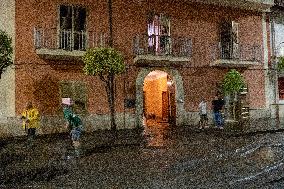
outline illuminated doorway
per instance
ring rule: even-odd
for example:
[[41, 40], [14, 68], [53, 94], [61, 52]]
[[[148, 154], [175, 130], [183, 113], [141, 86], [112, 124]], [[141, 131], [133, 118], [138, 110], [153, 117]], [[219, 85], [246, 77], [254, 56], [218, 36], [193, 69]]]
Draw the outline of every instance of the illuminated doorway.
[[171, 76], [167, 73], [163, 71], [158, 70], [154, 70], [147, 75], [144, 80], [143, 91], [143, 119], [144, 126], [167, 124], [175, 125], [176, 119], [175, 88], [175, 84]]

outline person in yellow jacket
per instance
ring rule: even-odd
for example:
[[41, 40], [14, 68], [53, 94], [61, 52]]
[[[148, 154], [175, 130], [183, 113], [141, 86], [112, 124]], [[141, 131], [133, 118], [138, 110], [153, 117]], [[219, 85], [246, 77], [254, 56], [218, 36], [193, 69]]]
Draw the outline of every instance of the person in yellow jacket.
[[39, 119], [40, 121], [39, 111], [35, 108], [33, 106], [31, 102], [28, 102], [26, 108], [22, 113], [23, 127], [27, 133], [28, 141], [28, 145], [31, 145], [35, 137], [36, 129], [39, 128]]

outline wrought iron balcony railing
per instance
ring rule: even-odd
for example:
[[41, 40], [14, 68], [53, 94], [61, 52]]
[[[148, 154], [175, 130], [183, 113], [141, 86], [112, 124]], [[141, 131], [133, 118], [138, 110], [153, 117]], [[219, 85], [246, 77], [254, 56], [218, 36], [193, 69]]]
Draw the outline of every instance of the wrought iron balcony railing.
[[34, 31], [34, 44], [36, 49], [62, 49], [67, 51], [71, 51], [75, 50], [80, 51], [85, 51], [87, 47], [88, 48], [96, 47], [101, 46], [107, 46], [109, 38], [106, 34], [98, 34], [94, 32], [78, 31], [67, 30], [47, 29], [39, 28], [35, 28]]
[[192, 55], [192, 41], [190, 38], [182, 37], [175, 37], [164, 35], [152, 35], [150, 36], [146, 34], [141, 34], [136, 36], [135, 35], [133, 42], [133, 51], [135, 55], [150, 55], [161, 56], [165, 56], [186, 57], [191, 57]]
[[211, 57], [213, 61], [218, 60], [231, 60], [244, 61], [257, 62], [261, 62], [262, 60], [262, 53], [261, 46], [259, 45], [242, 44], [222, 43], [223, 44], [219, 43], [217, 44], [211, 45]]
[[274, 0], [275, 5], [279, 6], [284, 7], [284, 0]]

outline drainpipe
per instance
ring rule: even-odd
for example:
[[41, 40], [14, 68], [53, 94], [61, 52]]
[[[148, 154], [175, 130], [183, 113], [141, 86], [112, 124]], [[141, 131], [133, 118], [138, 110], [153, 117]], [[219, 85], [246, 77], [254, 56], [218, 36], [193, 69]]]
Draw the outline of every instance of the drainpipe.
[[113, 26], [112, 17], [112, 0], [108, 0], [108, 6], [109, 20], [109, 31], [110, 37], [109, 41], [110, 39], [109, 43], [111, 44], [109, 44], [111, 48], [113, 45], [113, 31], [112, 24]]

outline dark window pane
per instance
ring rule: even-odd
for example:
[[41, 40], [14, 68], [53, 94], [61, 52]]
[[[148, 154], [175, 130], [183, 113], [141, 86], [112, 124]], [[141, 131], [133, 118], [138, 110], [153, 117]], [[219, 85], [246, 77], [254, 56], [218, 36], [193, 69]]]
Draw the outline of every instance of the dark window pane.
[[85, 31], [86, 17], [86, 9], [84, 8], [83, 8], [78, 7], [74, 8], [74, 30], [77, 31]]
[[60, 5], [60, 29], [64, 30], [71, 29], [72, 29], [72, 7], [70, 6], [66, 6], [62, 5], [61, 7]]
[[279, 98], [280, 100], [284, 100], [284, 77], [280, 77], [279, 79], [278, 77], [278, 84], [279, 94]]

